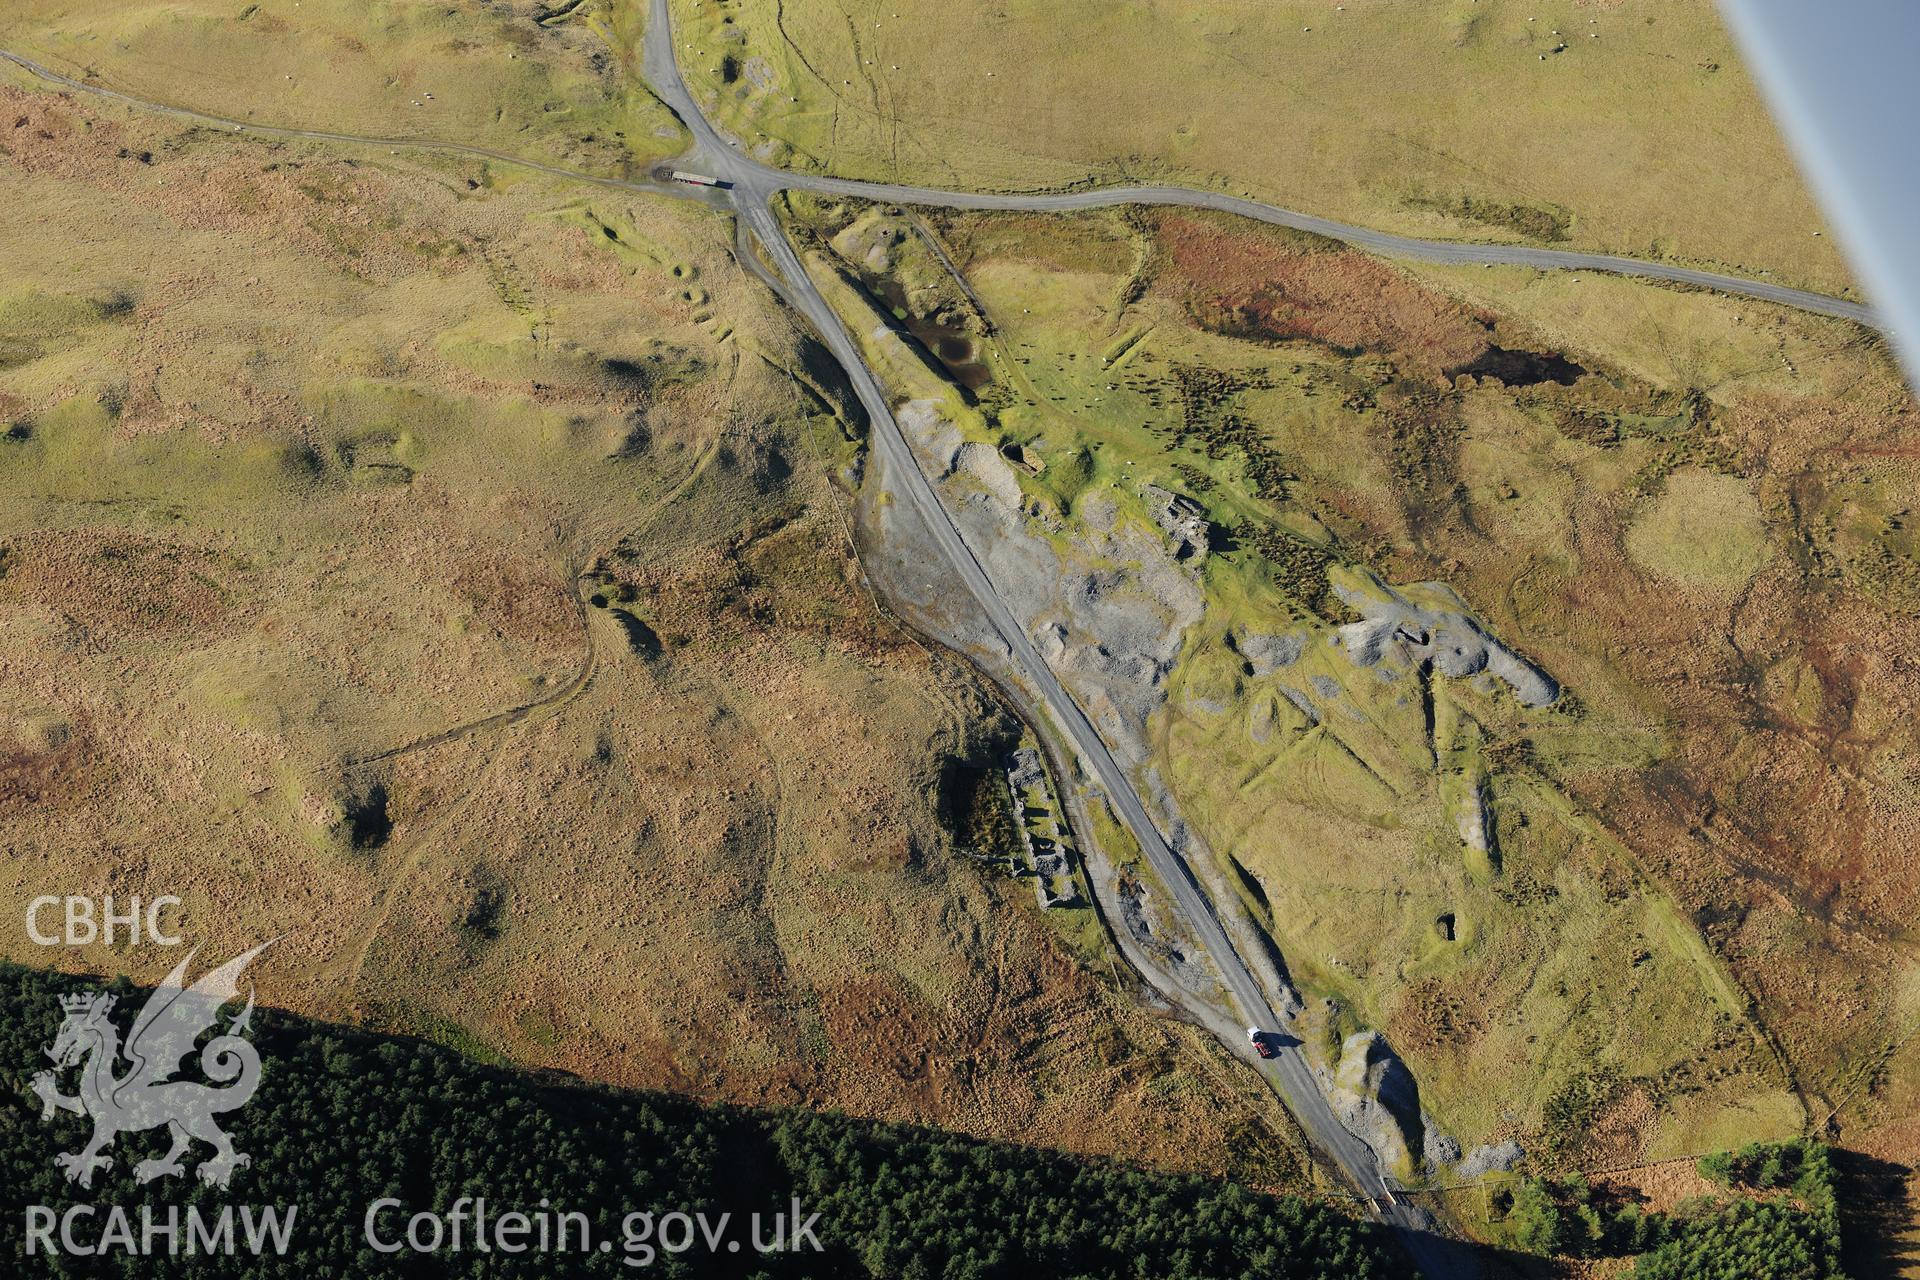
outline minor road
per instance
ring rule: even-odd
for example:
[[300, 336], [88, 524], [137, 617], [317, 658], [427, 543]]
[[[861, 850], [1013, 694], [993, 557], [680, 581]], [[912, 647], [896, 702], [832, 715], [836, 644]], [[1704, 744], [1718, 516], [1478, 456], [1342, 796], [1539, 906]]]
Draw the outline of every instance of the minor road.
[[[733, 172], [752, 171], [766, 190], [803, 189], [883, 202], [966, 210], [1058, 212], [1137, 204], [1208, 208], [1327, 237], [1385, 256], [1447, 264], [1514, 265], [1546, 270], [1586, 270], [1687, 284], [1881, 327], [1875, 311], [1864, 303], [1742, 276], [1629, 257], [1518, 245], [1500, 245], [1407, 237], [1343, 223], [1221, 192], [1167, 185], [1105, 187], [1060, 193], [971, 193], [837, 178], [775, 169], [741, 155], [710, 128], [687, 121], [704, 153], [724, 151], [734, 156]], [[256, 123], [140, 97], [62, 73], [16, 52], [0, 49], [0, 58], [61, 87], [216, 128], [264, 137], [417, 150], [495, 161], [570, 180], [612, 188], [696, 198], [692, 190], [676, 183], [593, 174], [473, 145], [416, 136], [386, 137]]]
[[1782, 285], [1671, 264], [1603, 254], [1522, 246], [1419, 239], [1358, 227], [1223, 193], [1175, 186], [1118, 186], [1055, 194], [1000, 195], [949, 192], [892, 184], [880, 184], [796, 174], [783, 185], [889, 203], [988, 211], [1074, 211], [1133, 204], [1193, 207], [1216, 210], [1337, 240], [1383, 256], [1446, 264], [1514, 265], [1542, 269], [1577, 269], [1688, 284], [1776, 303], [1877, 327], [1876, 313], [1866, 304]]
[[[1172, 906], [1219, 970], [1233, 1001], [1239, 1024], [1273, 1028], [1282, 1024], [1224, 930], [1212, 902], [1146, 812], [1136, 790], [1092, 724], [1040, 655], [949, 517], [893, 414], [891, 401], [843, 323], [813, 283], [771, 209], [774, 195], [797, 184], [793, 176], [750, 160], [712, 128], [682, 79], [673, 51], [668, 0], [653, 0], [642, 65], [649, 83], [692, 133], [695, 146], [688, 163], [732, 185], [725, 194], [785, 285], [779, 292], [811, 323], [845, 371], [870, 420], [873, 447], [883, 456], [898, 499], [913, 506], [952, 568], [979, 603], [1017, 675], [1041, 701], [1092, 772], [1174, 900]], [[1429, 1232], [1432, 1224], [1421, 1211], [1398, 1202], [1370, 1147], [1340, 1124], [1296, 1044], [1287, 1044], [1261, 1069], [1315, 1146], [1323, 1151], [1401, 1237], [1423, 1272], [1436, 1280], [1464, 1274], [1453, 1249]]]

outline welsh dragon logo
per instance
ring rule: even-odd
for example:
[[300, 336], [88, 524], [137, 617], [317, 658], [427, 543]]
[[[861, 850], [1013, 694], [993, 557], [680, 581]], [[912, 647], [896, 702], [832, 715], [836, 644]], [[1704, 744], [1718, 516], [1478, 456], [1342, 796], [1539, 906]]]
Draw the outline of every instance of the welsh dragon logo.
[[[174, 1078], [204, 1032], [213, 1029], [222, 1006], [238, 998], [237, 980], [248, 964], [272, 943], [253, 949], [185, 986], [184, 978], [193, 953], [182, 960], [143, 1005], [123, 1046], [111, 1016], [117, 997], [101, 992], [62, 996], [65, 1018], [47, 1054], [58, 1070], [37, 1073], [30, 1085], [43, 1101], [42, 1120], [64, 1110], [90, 1117], [95, 1129], [82, 1150], [54, 1157], [68, 1180], [90, 1189], [95, 1172], [113, 1164], [106, 1152], [118, 1135], [168, 1126], [173, 1144], [162, 1158], [138, 1161], [133, 1174], [139, 1183], [183, 1174], [182, 1157], [196, 1138], [212, 1146], [216, 1153], [196, 1168], [201, 1181], [225, 1188], [234, 1171], [251, 1163], [248, 1155], [236, 1151], [214, 1117], [244, 1107], [258, 1088], [261, 1067], [256, 1049], [244, 1038], [255, 1003], [250, 989], [244, 1009], [198, 1051], [201, 1070], [212, 1085]], [[58, 1075], [77, 1064], [80, 1069], [77, 1095], [59, 1092]]]

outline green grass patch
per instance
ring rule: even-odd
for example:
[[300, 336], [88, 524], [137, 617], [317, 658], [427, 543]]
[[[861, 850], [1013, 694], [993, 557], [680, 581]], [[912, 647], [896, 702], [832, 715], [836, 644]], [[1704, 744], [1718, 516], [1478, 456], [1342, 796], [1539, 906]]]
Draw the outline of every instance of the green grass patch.
[[1683, 585], [1721, 591], [1738, 590], [1766, 564], [1771, 554], [1759, 504], [1747, 482], [1738, 477], [1688, 468], [1669, 475], [1662, 490], [1635, 519], [1626, 536], [1626, 548], [1637, 564]]

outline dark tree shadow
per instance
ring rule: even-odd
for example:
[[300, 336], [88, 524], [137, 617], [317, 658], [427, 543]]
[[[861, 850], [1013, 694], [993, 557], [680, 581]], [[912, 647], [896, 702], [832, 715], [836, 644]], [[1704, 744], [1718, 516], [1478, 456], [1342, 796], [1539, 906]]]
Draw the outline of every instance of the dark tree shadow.
[[1920, 1225], [1916, 1225], [1910, 1180], [1916, 1171], [1910, 1167], [1837, 1147], [1832, 1152], [1836, 1175], [1836, 1195], [1840, 1217], [1844, 1267], [1851, 1280], [1874, 1280], [1920, 1273]]

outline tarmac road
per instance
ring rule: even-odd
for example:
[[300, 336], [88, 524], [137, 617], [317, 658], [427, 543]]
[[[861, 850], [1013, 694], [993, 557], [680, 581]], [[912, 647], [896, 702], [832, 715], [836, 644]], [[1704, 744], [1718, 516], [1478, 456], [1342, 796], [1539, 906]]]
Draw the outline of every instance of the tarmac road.
[[[976, 598], [1020, 678], [1041, 698], [1138, 842], [1143, 853], [1173, 897], [1173, 906], [1220, 972], [1234, 1002], [1238, 1024], [1274, 1029], [1283, 1025], [1223, 929], [1209, 897], [1196, 882], [1186, 861], [1168, 846], [1131, 783], [1091, 723], [1042, 658], [951, 521], [895, 419], [890, 400], [841, 321], [811, 281], [769, 204], [778, 191], [795, 186], [893, 200], [865, 184], [831, 185], [832, 179], [804, 180], [749, 160], [712, 129], [681, 78], [673, 51], [667, 0], [653, 0], [645, 47], [644, 72], [650, 84], [695, 136], [695, 152], [681, 163], [732, 184], [725, 194], [782, 279], [781, 295], [809, 321], [846, 372], [871, 422], [873, 447], [882, 452], [897, 498], [914, 506], [956, 574]], [[1469, 1275], [1455, 1249], [1432, 1232], [1433, 1221], [1417, 1208], [1396, 1202], [1371, 1149], [1335, 1117], [1297, 1045], [1288, 1044], [1259, 1066], [1315, 1146], [1327, 1155], [1384, 1220], [1397, 1228], [1423, 1273], [1437, 1280]]]
[[1132, 204], [1168, 205], [1213, 209], [1338, 240], [1384, 256], [1450, 264], [1518, 265], [1540, 269], [1577, 269], [1685, 283], [1878, 326], [1874, 310], [1863, 303], [1740, 276], [1620, 256], [1526, 246], [1481, 244], [1407, 237], [1360, 227], [1219, 192], [1165, 185], [1109, 187], [1059, 193], [1012, 194], [956, 192], [898, 184], [869, 182], [780, 170], [749, 158], [711, 127], [678, 74], [666, 4], [653, 0], [643, 62], [647, 81], [694, 135], [697, 153], [709, 156], [718, 176], [734, 181], [737, 189], [770, 196], [783, 189], [802, 189], [881, 202], [967, 210], [1072, 211]]
[[946, 192], [902, 185], [872, 183], [793, 173], [780, 185], [889, 203], [973, 210], [1072, 211], [1131, 204], [1166, 205], [1212, 209], [1327, 237], [1385, 256], [1440, 263], [1517, 265], [1542, 269], [1581, 269], [1691, 284], [1878, 326], [1874, 311], [1865, 304], [1772, 283], [1669, 264], [1608, 255], [1530, 247], [1418, 239], [1367, 229], [1217, 192], [1173, 186], [1117, 186], [1064, 193], [1011, 195]]
[[[1407, 237], [1355, 226], [1220, 192], [1166, 185], [1110, 187], [1059, 193], [1012, 194], [955, 192], [897, 184], [875, 183], [773, 169], [738, 153], [709, 126], [677, 78], [677, 100], [661, 89], [653, 40], [649, 39], [645, 64], [651, 84], [677, 113], [696, 136], [696, 153], [730, 158], [725, 166], [736, 185], [764, 195], [795, 188], [891, 203], [970, 210], [1071, 211], [1131, 204], [1170, 205], [1213, 209], [1338, 240], [1380, 255], [1440, 263], [1516, 265], [1542, 269], [1577, 269], [1689, 284], [1881, 327], [1876, 313], [1867, 304], [1741, 276], [1619, 256], [1515, 245], [1497, 245]], [[693, 197], [695, 190], [675, 183], [617, 178], [568, 169], [473, 145], [418, 137], [380, 137], [248, 122], [139, 97], [61, 73], [20, 54], [0, 48], [0, 58], [63, 87], [223, 129], [259, 136], [433, 151], [496, 161], [555, 176], [612, 188]], [[663, 51], [671, 53], [670, 30]]]

